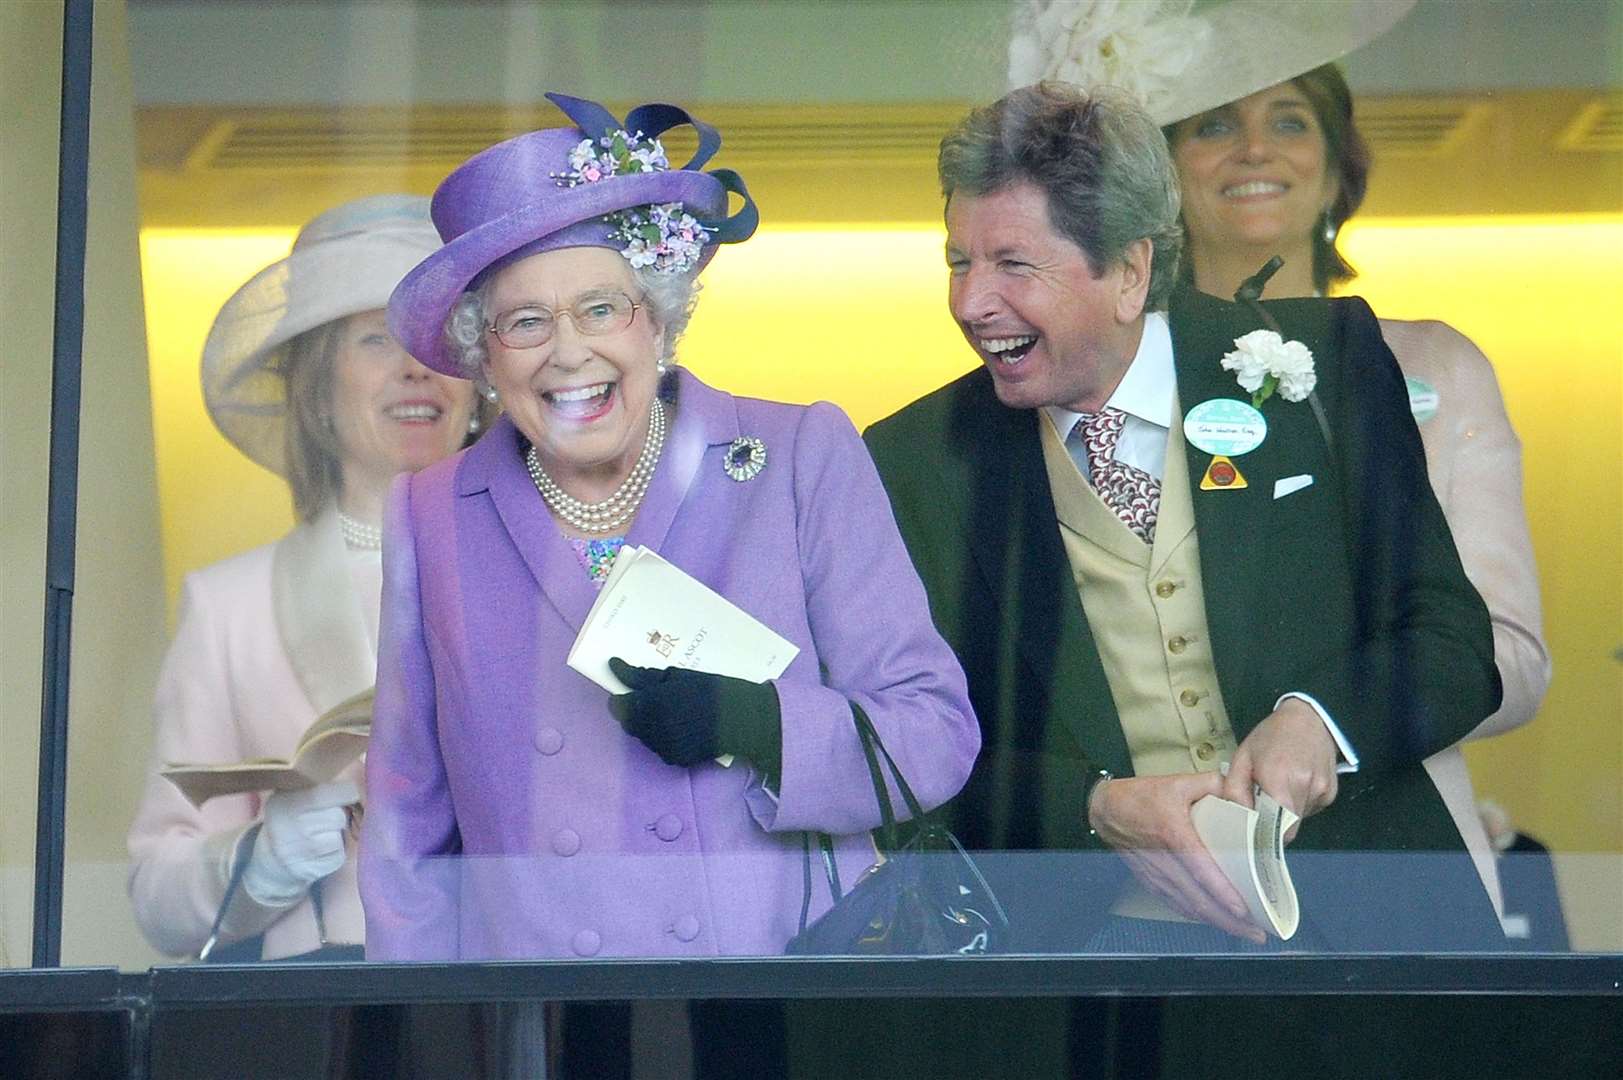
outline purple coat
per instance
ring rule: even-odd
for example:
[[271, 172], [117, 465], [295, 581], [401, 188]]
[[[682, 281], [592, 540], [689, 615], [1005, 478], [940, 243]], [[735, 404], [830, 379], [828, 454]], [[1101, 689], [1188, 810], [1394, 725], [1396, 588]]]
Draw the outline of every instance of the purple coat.
[[[876, 858], [868, 834], [880, 816], [847, 699], [861, 703], [922, 803], [934, 807], [958, 792], [981, 744], [959, 664], [931, 623], [927, 602], [868, 454], [848, 419], [833, 405], [793, 406], [724, 395], [679, 370], [675, 414], [660, 464], [626, 542], [650, 547], [752, 614], [802, 649], [776, 686], [782, 711], [782, 784], [775, 796], [747, 763], [674, 768], [622, 731], [608, 709], [609, 694], [564, 665], [565, 657], [596, 594], [522, 466], [523, 439], [506, 417], [466, 452], [397, 482], [388, 506], [377, 705], [367, 763], [367, 801], [360, 868], [369, 957], [386, 960], [616, 956], [705, 956], [779, 953], [797, 927], [803, 895], [802, 829], [836, 833], [841, 882], [848, 888]], [[755, 479], [737, 483], [723, 472], [723, 453], [742, 434], [762, 439], [768, 463]], [[820, 860], [815, 867], [812, 917], [829, 906]]]

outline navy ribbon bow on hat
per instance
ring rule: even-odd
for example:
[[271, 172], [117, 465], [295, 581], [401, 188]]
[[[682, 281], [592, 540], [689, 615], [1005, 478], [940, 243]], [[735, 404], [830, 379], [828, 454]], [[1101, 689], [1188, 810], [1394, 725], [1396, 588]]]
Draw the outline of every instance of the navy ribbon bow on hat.
[[[714, 127], [692, 117], [686, 110], [672, 104], [650, 103], [636, 107], [629, 112], [623, 124], [607, 109], [595, 102], [549, 91], [545, 96], [582, 130], [594, 136], [620, 129], [654, 138], [675, 127], [690, 125], [699, 135], [698, 147], [682, 170], [696, 170], [710, 160], [720, 148], [721, 137]], [[719, 220], [698, 219], [713, 235], [716, 242], [733, 243], [749, 238], [759, 225], [759, 212], [741, 176], [731, 169], [705, 170], [720, 183], [725, 191], [740, 196], [744, 204], [737, 213]]]

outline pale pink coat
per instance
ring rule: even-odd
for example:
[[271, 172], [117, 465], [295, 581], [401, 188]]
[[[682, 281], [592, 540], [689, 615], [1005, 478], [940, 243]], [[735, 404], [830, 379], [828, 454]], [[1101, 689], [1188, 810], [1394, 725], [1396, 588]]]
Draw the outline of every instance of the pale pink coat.
[[[1488, 607], [1492, 621], [1496, 665], [1504, 687], [1501, 707], [1466, 738], [1474, 739], [1503, 733], [1529, 722], [1536, 713], [1551, 679], [1551, 659], [1543, 639], [1539, 582], [1523, 499], [1520, 443], [1509, 421], [1491, 362], [1469, 339], [1443, 322], [1382, 320], [1382, 333], [1407, 378], [1424, 380], [1438, 395], [1437, 413], [1419, 424], [1432, 486], [1449, 524], [1466, 573]], [[1462, 752], [1456, 745], [1426, 760], [1425, 765], [1458, 826], [1497, 910], [1502, 913], [1502, 897], [1494, 857], [1476, 806], [1476, 798]]]
[[[195, 956], [206, 938], [225, 891], [231, 857], [245, 829], [260, 817], [260, 795], [220, 797], [194, 808], [157, 770], [164, 762], [232, 762], [254, 757], [286, 757], [319, 712], [370, 686], [375, 678], [375, 655], [363, 602], [377, 609], [377, 592], [360, 597], [334, 513], [330, 512], [279, 540], [188, 575], [183, 588], [178, 628], [160, 674], [154, 712], [155, 735], [146, 788], [127, 838], [131, 862], [129, 891], [137, 922], [153, 945], [170, 956]], [[261, 907], [239, 889], [222, 929], [222, 944], [264, 932], [266, 960], [314, 950], [320, 943], [309, 896], [290, 908]], [[362, 943], [364, 928], [352, 858], [321, 885], [328, 941], [340, 944]]]

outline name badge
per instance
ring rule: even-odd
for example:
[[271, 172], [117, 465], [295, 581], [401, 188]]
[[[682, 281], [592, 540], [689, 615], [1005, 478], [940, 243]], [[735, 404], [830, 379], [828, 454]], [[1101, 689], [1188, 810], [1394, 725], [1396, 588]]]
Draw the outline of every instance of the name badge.
[[1206, 453], [1232, 458], [1255, 450], [1266, 439], [1267, 423], [1260, 411], [1243, 401], [1227, 398], [1215, 398], [1197, 404], [1186, 413], [1183, 426], [1185, 439], [1189, 444]]
[[1440, 396], [1433, 386], [1425, 380], [1411, 376], [1404, 378], [1412, 415], [1417, 425], [1426, 423], [1436, 415], [1440, 402]]

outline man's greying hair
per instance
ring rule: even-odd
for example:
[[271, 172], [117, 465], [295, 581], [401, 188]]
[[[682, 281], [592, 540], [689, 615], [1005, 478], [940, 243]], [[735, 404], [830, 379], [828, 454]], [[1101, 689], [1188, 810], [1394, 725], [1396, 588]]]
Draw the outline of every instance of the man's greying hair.
[[1026, 181], [1046, 192], [1051, 227], [1082, 249], [1095, 276], [1121, 260], [1127, 247], [1139, 239], [1151, 240], [1153, 251], [1146, 310], [1164, 309], [1174, 283], [1183, 241], [1178, 180], [1162, 132], [1129, 96], [1106, 88], [1087, 95], [1069, 84], [1047, 81], [1012, 91], [991, 105], [975, 109], [942, 141], [937, 167], [945, 198], [959, 191], [977, 198]]
[[[681, 273], [658, 271], [648, 268], [633, 268], [632, 273], [646, 316], [664, 331], [662, 360], [672, 361], [677, 341], [686, 328], [696, 304], [699, 285], [696, 270]], [[489, 290], [495, 275], [487, 273], [477, 285], [464, 292], [453, 305], [446, 319], [444, 335], [453, 355], [469, 378], [480, 379], [487, 358], [485, 330], [496, 313], [488, 309]]]

